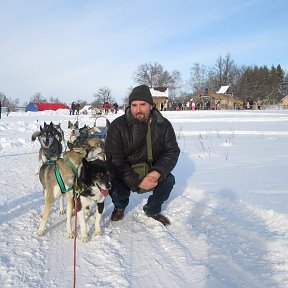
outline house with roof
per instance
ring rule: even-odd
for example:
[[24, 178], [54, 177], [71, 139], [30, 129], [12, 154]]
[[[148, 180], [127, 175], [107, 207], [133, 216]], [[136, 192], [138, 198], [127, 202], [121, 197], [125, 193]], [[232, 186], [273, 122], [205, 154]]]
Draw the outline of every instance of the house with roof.
[[155, 88], [150, 88], [150, 91], [152, 95], [153, 101], [155, 105], [156, 108], [160, 111], [167, 110], [168, 102], [168, 88], [166, 87], [153, 87]]
[[238, 99], [234, 98], [229, 85], [225, 86], [221, 86], [219, 90], [215, 93], [204, 93], [203, 95], [199, 95], [196, 100], [196, 104], [199, 108], [198, 109], [214, 110], [221, 109], [241, 109], [243, 105], [243, 101]]
[[215, 93], [217, 94], [228, 95], [233, 96], [233, 93], [230, 93], [230, 86], [228, 85], [226, 86], [221, 86], [220, 89]]
[[283, 108], [286, 109], [288, 109], [288, 95], [287, 95], [281, 99], [281, 103]]

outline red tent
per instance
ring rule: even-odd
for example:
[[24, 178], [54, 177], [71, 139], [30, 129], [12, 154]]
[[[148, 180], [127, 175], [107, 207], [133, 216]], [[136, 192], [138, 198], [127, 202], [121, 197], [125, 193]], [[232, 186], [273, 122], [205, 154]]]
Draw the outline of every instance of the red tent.
[[55, 110], [53, 111], [60, 109], [69, 109], [69, 108], [66, 104], [60, 103], [44, 103], [36, 102], [34, 103], [29, 103], [26, 108], [26, 112], [29, 111], [34, 111], [32, 112], [40, 111], [51, 110]]

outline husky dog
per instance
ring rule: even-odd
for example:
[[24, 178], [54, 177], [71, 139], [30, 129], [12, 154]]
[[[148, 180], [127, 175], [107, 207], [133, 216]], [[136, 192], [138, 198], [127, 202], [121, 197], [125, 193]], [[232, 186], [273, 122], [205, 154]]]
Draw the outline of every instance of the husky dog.
[[[51, 121], [49, 125], [44, 122], [44, 126], [43, 129], [40, 125], [40, 131], [34, 132], [32, 136], [32, 141], [34, 141], [38, 138], [40, 145], [39, 153], [38, 158], [38, 164], [34, 174], [39, 175], [40, 168], [43, 164], [49, 161], [54, 161], [58, 159], [61, 155], [62, 151], [62, 142], [64, 142], [64, 132], [61, 128], [61, 124], [55, 124]], [[60, 208], [59, 212], [61, 216], [65, 214], [64, 209], [64, 200], [61, 196], [60, 203]]]
[[74, 124], [70, 121], [68, 123], [68, 138], [67, 145], [69, 149], [73, 149], [74, 147], [78, 147], [84, 144], [85, 145], [89, 144], [88, 145], [94, 148], [101, 147], [103, 150], [104, 146], [104, 141], [95, 136], [95, 132], [100, 132], [100, 128], [94, 127], [89, 128], [89, 126], [85, 125], [81, 128], [79, 128], [79, 124], [77, 120]]
[[[46, 163], [43, 164], [40, 169], [39, 176], [40, 181], [43, 187], [45, 204], [44, 209], [40, 223], [37, 233], [38, 237], [44, 235], [45, 228], [48, 218], [51, 209], [56, 199], [63, 195], [66, 197], [67, 203], [67, 213], [66, 234], [68, 238], [73, 238], [72, 230], [71, 225], [71, 221], [73, 209], [73, 191], [75, 187], [75, 182], [78, 175], [78, 170], [82, 162], [83, 157], [88, 159], [88, 160], [97, 158], [98, 154], [103, 153], [101, 148], [94, 149], [81, 147], [76, 150], [78, 151], [72, 150], [68, 151], [63, 154], [63, 158], [60, 158], [55, 161], [54, 164]], [[57, 180], [57, 175], [55, 171], [56, 167], [57, 167], [60, 177], [62, 180], [62, 186], [67, 190], [72, 189], [68, 192], [64, 192], [60, 186]]]
[[96, 201], [96, 214], [94, 228], [95, 226], [95, 235], [101, 235], [101, 229], [100, 225], [102, 213], [104, 209], [104, 199], [108, 196], [110, 187], [110, 180], [106, 164], [107, 162], [99, 159], [92, 161], [88, 161], [84, 158], [82, 159], [83, 165], [81, 166], [78, 180], [79, 184], [83, 187], [83, 191], [81, 191], [79, 201], [79, 210], [78, 215], [80, 227], [81, 231], [80, 238], [83, 243], [88, 241], [87, 227], [85, 221], [85, 207], [86, 207]]
[[54, 161], [58, 159], [61, 155], [62, 151], [62, 143], [64, 133], [59, 125], [55, 125], [51, 122], [48, 126], [45, 121], [44, 123], [44, 127], [40, 126], [40, 131], [34, 132], [31, 139], [34, 141], [38, 138], [38, 139], [40, 143], [40, 147], [38, 159], [38, 165], [36, 170], [35, 173], [37, 176], [39, 173], [40, 167], [41, 167], [43, 163], [50, 161]]
[[64, 152], [66, 149], [66, 144], [64, 136], [64, 132], [62, 128], [61, 127], [61, 123], [55, 124], [51, 122], [50, 121], [50, 125], [54, 125], [53, 126], [56, 130], [58, 132], [57, 135], [59, 138], [59, 142], [63, 144], [64, 148]]

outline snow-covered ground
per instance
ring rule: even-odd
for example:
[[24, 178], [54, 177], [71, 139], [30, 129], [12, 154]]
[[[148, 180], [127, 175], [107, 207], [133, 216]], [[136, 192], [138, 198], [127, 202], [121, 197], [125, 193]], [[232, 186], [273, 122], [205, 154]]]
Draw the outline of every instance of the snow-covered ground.
[[[113, 207], [111, 199], [107, 196], [103, 218], [103, 236], [93, 236], [94, 215], [87, 220], [91, 241], [83, 244], [77, 237], [76, 270], [76, 287], [160, 287], [231, 288], [240, 287], [255, 288], [288, 287], [288, 179], [287, 175], [288, 161], [288, 110], [261, 111], [188, 111], [162, 112], [174, 125], [181, 151], [179, 161], [173, 172], [176, 177], [176, 184], [170, 198], [163, 208], [163, 213], [171, 219], [172, 225], [167, 228], [144, 215], [142, 208], [149, 195], [132, 194], [125, 218], [121, 221], [110, 223], [110, 217]], [[46, 234], [42, 237], [35, 236], [44, 202], [39, 178], [34, 173], [37, 163], [39, 142], [31, 142], [31, 136], [44, 121], [60, 123], [66, 132], [68, 120], [76, 121], [76, 116], [71, 116], [65, 111], [31, 113], [10, 113], [9, 117], [2, 115], [0, 126], [0, 287], [47, 288], [73, 287], [74, 253], [74, 241], [65, 237], [65, 217], [58, 214], [59, 204], [58, 200], [48, 220]], [[94, 119], [82, 114], [79, 119], [81, 125], [93, 123]], [[111, 121], [120, 114], [107, 116]]]

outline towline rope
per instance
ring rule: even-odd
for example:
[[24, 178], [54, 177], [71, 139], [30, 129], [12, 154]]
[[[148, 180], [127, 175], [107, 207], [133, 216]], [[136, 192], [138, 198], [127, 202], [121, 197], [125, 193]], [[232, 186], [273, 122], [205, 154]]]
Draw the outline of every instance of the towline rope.
[[76, 288], [76, 249], [77, 251], [76, 247], [77, 233], [77, 220], [78, 206], [79, 198], [77, 198], [81, 195], [78, 193], [76, 193], [75, 196], [75, 206], [74, 204], [75, 210], [75, 219], [74, 236], [74, 268], [73, 287]]

